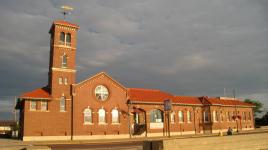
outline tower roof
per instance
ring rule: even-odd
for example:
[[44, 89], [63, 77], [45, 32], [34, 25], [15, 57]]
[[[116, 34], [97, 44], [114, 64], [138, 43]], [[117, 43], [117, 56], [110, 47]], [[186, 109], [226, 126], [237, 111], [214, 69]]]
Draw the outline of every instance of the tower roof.
[[79, 26], [75, 24], [62, 20], [55, 20], [52, 25], [50, 29], [50, 33], [52, 29], [55, 25], [58, 25], [67, 26], [72, 28], [79, 29]]

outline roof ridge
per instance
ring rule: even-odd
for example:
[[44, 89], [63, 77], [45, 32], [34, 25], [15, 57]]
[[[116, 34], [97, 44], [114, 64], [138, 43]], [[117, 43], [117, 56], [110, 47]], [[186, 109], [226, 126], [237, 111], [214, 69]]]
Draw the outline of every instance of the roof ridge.
[[153, 89], [139, 88], [128, 88], [126, 89], [133, 90], [139, 90], [143, 91], [141, 90], [146, 91], [159, 91], [164, 92], [158, 89]]

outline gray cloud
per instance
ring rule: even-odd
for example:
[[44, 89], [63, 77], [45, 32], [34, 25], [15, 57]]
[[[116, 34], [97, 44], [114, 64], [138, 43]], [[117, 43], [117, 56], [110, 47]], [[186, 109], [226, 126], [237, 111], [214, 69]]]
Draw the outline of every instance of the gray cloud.
[[133, 1], [117, 0], [67, 1], [66, 0], [36, 1], [0, 1], [0, 16], [1, 20], [0, 29], [0, 66], [1, 80], [0, 95], [17, 95], [41, 86], [46, 85], [47, 79], [49, 47], [49, 36], [48, 31], [53, 20], [62, 18], [59, 7], [64, 4], [72, 5], [76, 10], [67, 18], [72, 22], [79, 24], [77, 58], [78, 82], [100, 71], [105, 71], [127, 87], [156, 88], [179, 95], [196, 95], [223, 96], [223, 87], [229, 90], [236, 89], [237, 95], [243, 98], [255, 98], [265, 103], [265, 107], [268, 108], [267, 96], [268, 86], [268, 42], [268, 20], [267, 15], [268, 3], [264, 0], [257, 0], [253, 1], [247, 0], [216, 0], [212, 1], [206, 0], [201, 1], [195, 0], [137, 0]]

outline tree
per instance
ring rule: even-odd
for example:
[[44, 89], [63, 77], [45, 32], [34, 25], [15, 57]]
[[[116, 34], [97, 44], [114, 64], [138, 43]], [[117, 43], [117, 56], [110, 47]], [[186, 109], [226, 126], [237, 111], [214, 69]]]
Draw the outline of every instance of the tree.
[[257, 114], [258, 113], [262, 113], [262, 110], [261, 110], [263, 106], [264, 105], [260, 102], [256, 100], [250, 99], [245, 99], [245, 101], [243, 102], [249, 103], [255, 105], [255, 107], [253, 108], [254, 114], [255, 117]]

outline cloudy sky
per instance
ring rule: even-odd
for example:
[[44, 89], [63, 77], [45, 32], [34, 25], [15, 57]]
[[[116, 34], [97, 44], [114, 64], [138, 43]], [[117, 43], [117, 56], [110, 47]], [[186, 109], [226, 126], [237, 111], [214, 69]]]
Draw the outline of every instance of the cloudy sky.
[[48, 31], [53, 21], [63, 18], [59, 8], [66, 4], [74, 7], [73, 13], [67, 17], [68, 21], [79, 25], [77, 57], [77, 81], [83, 80], [101, 71], [105, 71], [115, 79], [127, 87], [155, 88], [178, 95], [211, 96], [223, 96], [225, 87], [227, 96], [232, 96], [232, 90], [235, 89], [237, 97], [256, 99], [264, 103], [267, 111], [268, 105], [268, 0], [150, 0], [81, 0], [77, 1], [69, 0], [0, 0], [0, 7], [0, 85], [0, 119], [7, 119], [12, 116], [10, 112], [13, 105], [14, 98], [11, 96], [17, 96], [24, 92], [47, 85], [49, 50], [49, 36]]

